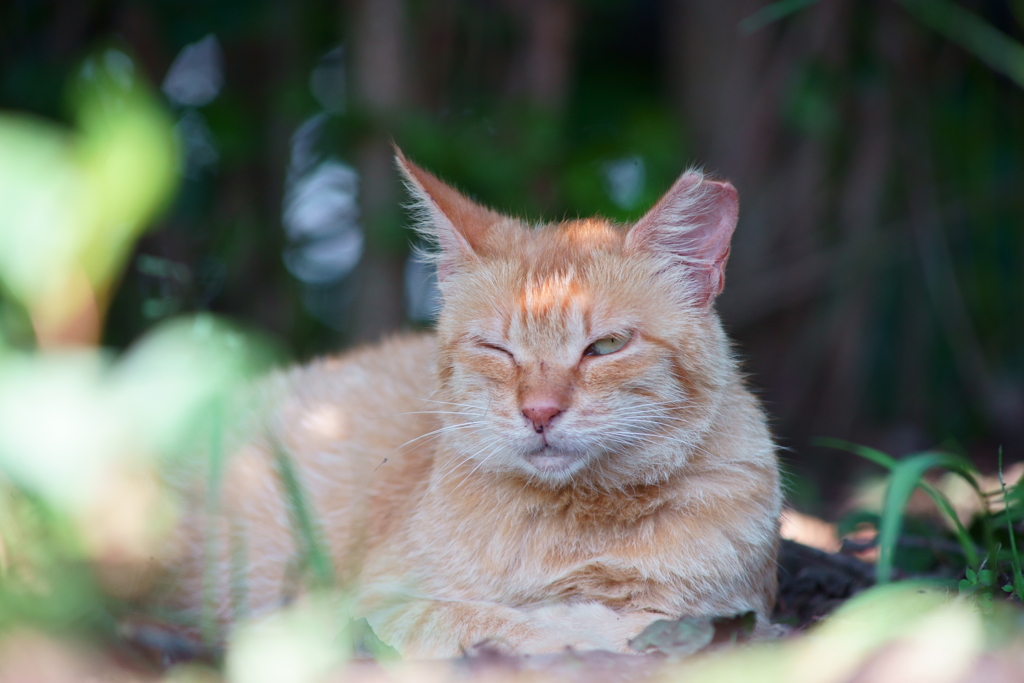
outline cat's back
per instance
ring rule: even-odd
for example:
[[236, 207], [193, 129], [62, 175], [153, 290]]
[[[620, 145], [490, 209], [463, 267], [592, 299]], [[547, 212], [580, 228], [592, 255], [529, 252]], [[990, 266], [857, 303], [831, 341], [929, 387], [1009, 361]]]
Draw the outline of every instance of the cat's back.
[[406, 499], [414, 497], [413, 487], [433, 465], [431, 433], [440, 427], [439, 416], [446, 406], [436, 400], [435, 360], [436, 339], [432, 334], [411, 334], [392, 337], [376, 345], [362, 347], [337, 356], [322, 358], [274, 377], [269, 387], [273, 414], [268, 424], [270, 436], [294, 462], [302, 483], [322, 518], [334, 521], [325, 526], [336, 530], [394, 514], [396, 490]]
[[271, 426], [273, 433], [293, 456], [301, 460], [308, 460], [310, 455], [348, 446], [368, 455], [384, 449], [396, 449], [435, 422], [432, 394], [435, 390], [434, 355], [437, 342], [431, 334], [393, 336], [377, 345], [362, 347], [340, 355], [318, 359], [275, 376], [269, 380], [268, 390], [275, 413]]
[[[423, 436], [436, 428], [437, 416], [429, 406], [434, 386], [435, 337], [427, 334], [398, 336], [333, 357], [328, 357], [267, 376], [247, 392], [241, 417], [224, 440], [225, 459], [218, 489], [216, 519], [209, 518], [207, 485], [209, 472], [183, 472], [168, 482], [182, 493], [184, 512], [177, 531], [181, 553], [165, 593], [158, 601], [170, 609], [198, 615], [205, 590], [203, 583], [211, 564], [218, 581], [214, 591], [218, 616], [227, 623], [237, 616], [229, 583], [234, 539], [243, 539], [249, 559], [247, 606], [256, 614], [287, 600], [290, 593], [289, 567], [297, 552], [291, 518], [293, 505], [281, 477], [282, 460], [287, 460], [320, 528], [339, 580], [351, 580], [357, 575], [371, 532], [382, 539], [408, 514], [423, 474], [433, 466], [432, 450], [423, 447]], [[210, 533], [219, 538], [215, 560], [206, 549]]]
[[415, 497], [415, 486], [434, 464], [432, 433], [440, 427], [439, 415], [447, 408], [435, 398], [436, 382], [434, 369], [435, 337], [429, 334], [395, 336], [376, 345], [359, 348], [338, 356], [319, 359], [274, 377], [268, 385], [271, 415], [267, 422], [268, 435], [294, 463], [302, 484], [310, 495], [319, 515], [331, 521], [326, 527], [346, 527], [393, 514], [392, 508], [405, 506], [403, 502], [394, 500], [397, 490], [405, 501]]

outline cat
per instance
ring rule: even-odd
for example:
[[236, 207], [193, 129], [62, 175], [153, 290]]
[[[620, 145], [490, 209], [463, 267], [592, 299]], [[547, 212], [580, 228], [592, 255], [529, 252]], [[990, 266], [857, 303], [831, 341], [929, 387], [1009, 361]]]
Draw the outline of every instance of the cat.
[[724, 270], [739, 211], [734, 187], [692, 171], [683, 174], [650, 211], [631, 227], [593, 218], [532, 227], [479, 205], [395, 151], [420, 218], [419, 232], [432, 242], [443, 305], [433, 334], [409, 334], [273, 375], [259, 389], [267, 410], [226, 460], [214, 514], [200, 485], [186, 491], [186, 510], [179, 532], [182, 553], [173, 570], [168, 603], [197, 615], [204, 598], [203, 576], [215, 577], [207, 592], [222, 623], [267, 611], [295, 597], [297, 547], [278, 458], [283, 452], [306, 495], [339, 583], [354, 592], [357, 615], [365, 616], [379, 638], [407, 657], [452, 657], [480, 644], [523, 653], [558, 651], [568, 646], [628, 652], [628, 640], [656, 619], [756, 612], [759, 626], [766, 628], [774, 600], [781, 493], [777, 459], [764, 414], [744, 383], [713, 305], [724, 284]]

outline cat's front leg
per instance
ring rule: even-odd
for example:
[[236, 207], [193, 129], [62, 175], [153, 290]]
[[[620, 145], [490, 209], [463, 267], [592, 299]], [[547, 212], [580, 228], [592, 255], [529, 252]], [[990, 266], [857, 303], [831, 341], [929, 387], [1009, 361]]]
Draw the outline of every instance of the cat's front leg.
[[458, 656], [482, 644], [511, 653], [530, 653], [557, 652], [569, 647], [582, 650], [598, 649], [629, 653], [628, 641], [653, 621], [665, 616], [658, 613], [641, 611], [620, 613], [602, 604], [594, 602], [556, 604], [520, 609], [492, 603], [424, 600], [393, 604], [386, 609], [372, 611], [367, 618], [380, 639], [394, 647], [406, 658], [437, 658]]
[[580, 602], [576, 603], [560, 603], [538, 607], [528, 611], [531, 623], [535, 629], [535, 634], [530, 639], [518, 644], [518, 649], [523, 652], [546, 652], [559, 651], [569, 647], [581, 650], [597, 649], [618, 652], [632, 652], [627, 642], [637, 635], [653, 621], [666, 618], [665, 614], [648, 611], [633, 611], [619, 612], [597, 602]]

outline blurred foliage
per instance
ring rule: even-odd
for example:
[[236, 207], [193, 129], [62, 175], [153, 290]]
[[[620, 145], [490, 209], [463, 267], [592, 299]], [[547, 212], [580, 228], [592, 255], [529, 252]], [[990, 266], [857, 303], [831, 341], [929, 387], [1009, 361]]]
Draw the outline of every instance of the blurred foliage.
[[34, 322], [40, 343], [49, 343], [86, 305], [98, 308], [92, 315], [101, 316], [111, 286], [141, 229], [172, 191], [174, 175], [174, 147], [165, 113], [145, 93], [132, 72], [135, 65], [126, 54], [109, 49], [83, 65], [74, 89], [77, 131], [72, 135], [53, 125], [28, 117], [5, 117], [0, 128], [0, 199], [4, 209], [0, 222], [0, 279], [11, 297], [26, 307]]
[[[830, 434], [903, 455], [951, 439], [988, 470], [1000, 442], [1013, 462], [1024, 447], [1024, 185], [1024, 93], [1016, 81], [1021, 66], [1022, 10], [1016, 0], [726, 2], [591, 0], [416, 1], [332, 3], [316, 0], [200, 3], [153, 0], [90, 5], [64, 0], [41, 4], [20, 0], [0, 7], [0, 105], [71, 122], [76, 108], [61, 92], [98, 44], [132, 57], [137, 69], [163, 88], [184, 153], [179, 193], [154, 230], [140, 241], [112, 297], [102, 341], [122, 349], [159, 321], [191, 311], [216, 311], [269, 333], [298, 358], [371, 339], [403, 324], [403, 265], [413, 239], [386, 148], [392, 138], [415, 160], [489, 205], [532, 221], [598, 214], [622, 221], [634, 220], [690, 164], [730, 177], [739, 185], [744, 207], [721, 309], [776, 420], [776, 432], [793, 451], [791, 467], [827, 497], [803, 501], [813, 509], [843, 486], [857, 462], [812, 449], [810, 439]], [[282, 223], [290, 186], [324, 160], [340, 163], [357, 173], [355, 224], [365, 238], [362, 265], [311, 285], [284, 264], [298, 244]], [[212, 35], [220, 46], [223, 88], [191, 104], [167, 96], [167, 79], [185, 53]], [[2, 297], [0, 312], [11, 344], [31, 338], [24, 312]], [[296, 166], [297, 135], [318, 116], [318, 130], [306, 140], [307, 167]], [[74, 140], [92, 139], [84, 122]]]
[[741, 651], [723, 650], [692, 662], [684, 662], [678, 666], [678, 679], [689, 681], [853, 681], [864, 675], [882, 681], [919, 680], [967, 680], [981, 653], [995, 654], [996, 649], [1021, 638], [1016, 611], [1001, 608], [984, 613], [969, 602], [950, 599], [944, 591], [908, 582], [876, 588], [849, 601], [816, 629], [812, 637], [757, 645]]
[[91, 333], [102, 326], [107, 291], [119, 278], [127, 253], [172, 189], [177, 156], [166, 111], [134, 74], [134, 62], [122, 51], [106, 50], [87, 60], [72, 85], [76, 128], [0, 113], [0, 246], [0, 273], [6, 313], [0, 323], [0, 638], [30, 628], [92, 641], [113, 641], [119, 604], [145, 590], [157, 566], [166, 560], [177, 509], [160, 482], [159, 469], [201, 451], [212, 407], [224, 403], [239, 381], [266, 367], [271, 356], [260, 342], [205, 314], [168, 321], [152, 328], [121, 353], [95, 347]]
[[[1022, 487], [982, 490], [983, 512], [964, 519], [949, 513], [949, 490], [922, 478], [924, 471], [946, 466], [967, 483], [996, 468], [997, 443], [1017, 462], [1024, 444], [1024, 96], [1021, 90], [1024, 7], [1019, 0], [936, 2], [869, 0], [703, 3], [695, 1], [399, 2], [389, 42], [372, 33], [371, 45], [394, 45], [401, 59], [380, 62], [359, 40], [374, 31], [383, 3], [262, 0], [96, 2], [14, 0], [0, 8], [0, 160], [0, 632], [32, 623], [43, 630], [112, 633], [110, 588], [124, 585], [120, 571], [154, 552], [176, 513], [154, 485], [155, 468], [203, 438], [223, 393], [274, 357], [267, 343], [213, 318], [220, 313], [267, 333], [299, 358], [364, 339], [366, 325], [359, 308], [402, 306], [401, 285], [372, 278], [400, 278], [412, 238], [388, 158], [391, 137], [419, 162], [489, 205], [533, 221], [599, 213], [621, 222], [637, 218], [688, 164], [733, 177], [744, 195], [744, 214], [721, 308], [792, 454], [791, 488], [802, 506], [826, 508], [854, 465], [812, 451], [808, 438], [826, 433], [884, 447], [868, 458], [891, 471], [890, 497], [866, 518], [882, 532], [883, 569], [937, 573], [970, 595], [1022, 594], [1016, 532], [1024, 518]], [[282, 222], [289, 186], [326, 159], [355, 169], [366, 254], [360, 267], [314, 287], [288, 271], [283, 255], [293, 246]], [[267, 628], [299, 634], [277, 659], [301, 662], [312, 680], [351, 653], [324, 638], [323, 615], [301, 604]], [[172, 97], [167, 78], [185, 54], [213, 34], [223, 61], [212, 97]], [[951, 620], [972, 624], [966, 652], [981, 652], [990, 627], [965, 601], [908, 609], [907, 632], [948, 634]], [[894, 626], [846, 633], [850, 667], [898, 636]], [[310, 519], [293, 520], [321, 585], [329, 583]], [[941, 523], [904, 514], [917, 486], [939, 503]], [[260, 653], [282, 639], [245, 634], [237, 647]], [[942, 549], [900, 547], [901, 536], [940, 538]], [[772, 666], [812, 656], [786, 644]], [[740, 662], [708, 664], [723, 670], [760, 661], [756, 652]], [[301, 146], [298, 133], [315, 121], [323, 123]], [[936, 454], [954, 450], [975, 462]]]

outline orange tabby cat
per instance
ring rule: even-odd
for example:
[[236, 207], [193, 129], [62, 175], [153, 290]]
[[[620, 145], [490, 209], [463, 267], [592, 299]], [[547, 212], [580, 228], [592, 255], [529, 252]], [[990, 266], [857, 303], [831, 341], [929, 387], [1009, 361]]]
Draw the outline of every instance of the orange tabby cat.
[[[283, 487], [274, 464], [275, 444], [289, 455], [309, 499], [339, 579], [356, 591], [358, 607], [381, 639], [411, 657], [453, 656], [482, 641], [525, 652], [552, 651], [569, 646], [627, 651], [627, 641], [653, 620], [688, 615], [723, 615], [755, 610], [763, 627], [774, 601], [780, 489], [776, 458], [763, 413], [743, 383], [712, 303], [720, 291], [738, 206], [734, 187], [690, 171], [632, 228], [595, 218], [534, 227], [479, 206], [398, 154], [398, 163], [422, 212], [422, 232], [434, 242], [443, 303], [436, 334], [400, 337], [276, 376], [266, 386], [274, 414], [225, 465], [220, 516], [211, 521], [197, 501], [182, 530], [188, 550], [176, 577], [178, 606], [199, 609], [204, 567], [213, 561], [214, 595], [224, 621], [237, 617], [241, 602], [232, 593], [240, 549], [249, 615], [278, 606], [293, 593], [297, 551]], [[204, 558], [203, 527], [216, 523], [222, 551]]]

